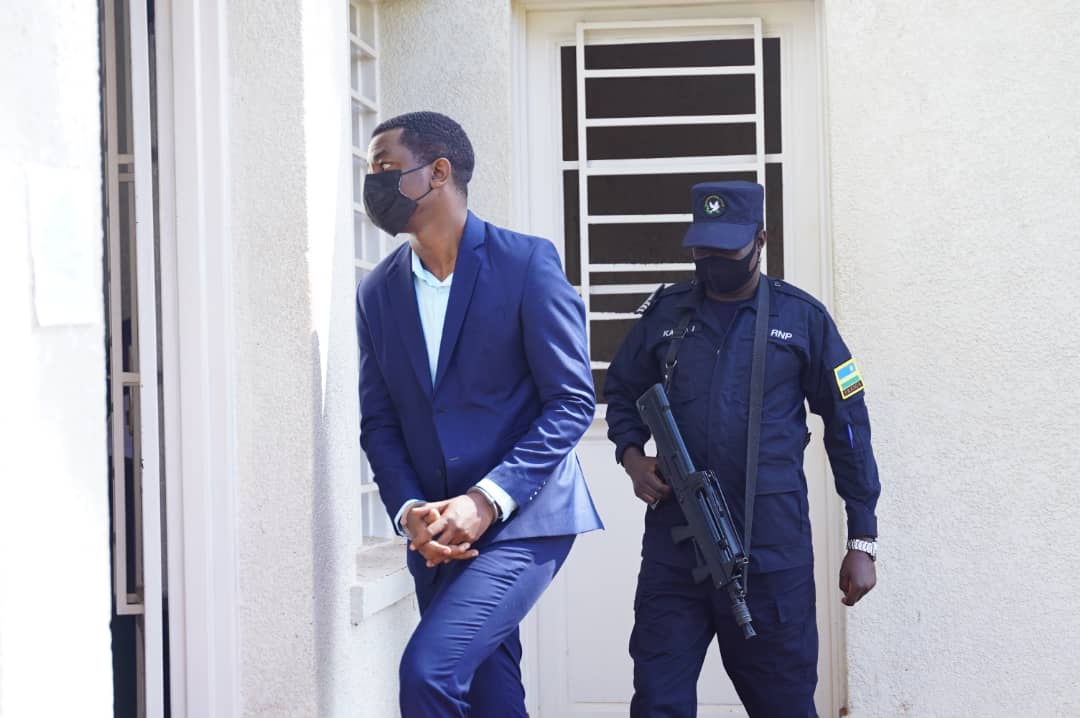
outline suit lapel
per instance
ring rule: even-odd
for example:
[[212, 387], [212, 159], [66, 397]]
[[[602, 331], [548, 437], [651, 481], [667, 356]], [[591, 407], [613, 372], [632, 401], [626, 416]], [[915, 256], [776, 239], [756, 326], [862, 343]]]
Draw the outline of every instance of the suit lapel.
[[459, 247], [440, 346], [438, 364], [435, 382], [436, 392], [446, 372], [457, 343], [483, 259], [483, 248], [486, 231], [484, 222], [469, 211]]
[[424, 341], [411, 268], [411, 252], [407, 243], [398, 250], [398, 254], [389, 271], [387, 290], [389, 294], [389, 301], [398, 330], [405, 345], [408, 360], [421, 386], [430, 399], [433, 390], [426, 346]]

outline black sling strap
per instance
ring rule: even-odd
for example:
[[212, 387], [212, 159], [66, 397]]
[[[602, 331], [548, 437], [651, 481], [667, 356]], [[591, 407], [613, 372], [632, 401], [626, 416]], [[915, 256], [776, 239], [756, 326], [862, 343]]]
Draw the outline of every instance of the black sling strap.
[[[746, 476], [744, 512], [744, 534], [743, 547], [744, 555], [749, 559], [751, 548], [751, 539], [759, 460], [759, 451], [763, 402], [765, 363], [768, 334], [768, 321], [770, 309], [770, 297], [767, 277], [761, 274], [756, 293], [755, 306], [756, 316], [751, 370], [747, 435]], [[670, 384], [678, 361], [677, 356], [694, 313], [686, 312], [674, 330], [673, 337], [668, 349], [663, 368], [663, 380], [665, 392], [670, 392]]]
[[670, 393], [670, 384], [676, 367], [678, 362], [677, 357], [679, 349], [686, 335], [688, 328], [693, 316], [693, 312], [686, 312], [674, 330], [673, 338], [668, 349], [663, 368], [663, 382], [665, 393]]
[[763, 404], [765, 364], [768, 334], [768, 321], [770, 310], [770, 297], [767, 277], [762, 275], [757, 288], [755, 330], [751, 371], [747, 435], [746, 484], [744, 519], [744, 537], [743, 548], [746, 558], [750, 558], [752, 529], [758, 472], [761, 423]]

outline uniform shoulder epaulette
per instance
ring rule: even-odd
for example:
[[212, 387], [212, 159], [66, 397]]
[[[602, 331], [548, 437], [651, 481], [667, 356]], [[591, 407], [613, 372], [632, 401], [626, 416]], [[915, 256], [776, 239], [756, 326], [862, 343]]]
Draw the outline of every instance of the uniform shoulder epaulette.
[[824, 305], [816, 298], [807, 292], [783, 280], [770, 277], [768, 279], [776, 290], [784, 294], [801, 300], [809, 304], [818, 309], [823, 310], [825, 309]]
[[636, 314], [644, 316], [655, 307], [659, 300], [663, 297], [684, 292], [690, 289], [692, 285], [690, 282], [681, 282], [672, 285], [664, 284], [660, 284], [635, 311]]

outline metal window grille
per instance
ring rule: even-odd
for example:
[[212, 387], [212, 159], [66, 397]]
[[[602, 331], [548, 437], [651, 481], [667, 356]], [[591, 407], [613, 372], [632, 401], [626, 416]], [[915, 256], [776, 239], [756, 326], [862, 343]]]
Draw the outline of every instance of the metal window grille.
[[143, 614], [142, 507], [142, 424], [140, 408], [140, 390], [142, 383], [139, 334], [134, 139], [128, 16], [126, 3], [105, 2], [102, 6], [103, 55], [104, 65], [103, 86], [105, 118], [104, 157], [107, 254], [105, 263], [106, 281], [110, 484], [113, 516], [113, 569], [115, 612], [119, 615], [138, 615]]
[[[358, 284], [389, 251], [391, 239], [375, 227], [366, 214], [362, 198], [363, 184], [366, 171], [366, 145], [379, 120], [378, 62], [377, 37], [378, 8], [374, 0], [349, 0], [349, 21], [351, 124], [352, 185], [355, 279]], [[374, 482], [371, 467], [361, 452], [361, 521], [364, 540], [390, 536], [394, 533], [380, 499], [377, 486]]]
[[766, 222], [770, 232], [769, 250], [762, 267], [771, 259], [780, 277], [783, 269], [779, 119], [779, 40], [763, 38], [761, 18], [714, 18], [687, 20], [578, 23], [575, 44], [565, 47], [561, 56], [564, 199], [567, 274], [580, 291], [587, 310], [591, 361], [598, 393], [612, 355], [636, 317], [633, 310], [659, 283], [686, 280], [694, 268], [679, 241], [692, 217], [688, 210], [690, 184], [706, 180], [753, 179], [766, 187]]

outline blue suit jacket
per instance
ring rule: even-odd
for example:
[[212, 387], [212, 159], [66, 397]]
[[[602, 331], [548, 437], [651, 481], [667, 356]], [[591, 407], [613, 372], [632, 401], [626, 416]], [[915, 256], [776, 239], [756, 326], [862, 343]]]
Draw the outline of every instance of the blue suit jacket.
[[508, 539], [575, 534], [603, 527], [588, 492], [574, 448], [593, 419], [595, 396], [586, 344], [584, 306], [564, 275], [555, 247], [547, 240], [521, 235], [484, 222], [470, 212], [460, 242], [441, 344], [434, 388], [419, 317], [408, 243], [402, 244], [376, 267], [357, 289], [357, 323], [360, 359], [361, 440], [387, 511], [392, 517], [407, 499], [439, 500], [462, 494], [486, 475], [517, 501], [518, 509], [507, 521], [494, 524], [477, 545]]

